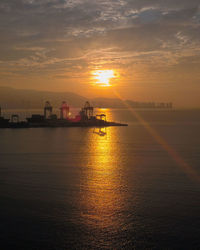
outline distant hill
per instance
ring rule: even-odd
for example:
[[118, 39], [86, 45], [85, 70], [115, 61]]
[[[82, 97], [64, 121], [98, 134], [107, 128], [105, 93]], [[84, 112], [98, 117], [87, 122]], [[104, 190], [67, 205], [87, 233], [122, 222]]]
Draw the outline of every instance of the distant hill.
[[60, 107], [62, 101], [66, 101], [70, 106], [79, 108], [83, 106], [86, 101], [90, 101], [90, 102], [94, 107], [107, 108], [126, 108], [128, 104], [128, 106], [135, 108], [172, 108], [172, 103], [165, 103], [143, 102], [138, 102], [130, 100], [126, 100], [126, 104], [121, 100], [117, 98], [96, 98], [90, 99], [71, 92], [57, 92], [43, 91], [29, 90], [17, 89], [9, 87], [0, 87], [0, 106], [4, 109], [39, 109], [44, 107], [45, 101], [50, 101], [53, 107]]
[[70, 106], [77, 107], [82, 107], [87, 99], [87, 98], [81, 96], [74, 93], [68, 92], [52, 92], [44, 91], [28, 90], [18, 89], [7, 87], [0, 87], [0, 105], [2, 108], [15, 109], [13, 108], [20, 109], [26, 108], [31, 109], [43, 108], [45, 101], [49, 100], [54, 107], [58, 107], [60, 106], [62, 101], [67, 101], [67, 102]]
[[55, 107], [59, 107], [62, 101], [66, 101], [70, 106], [75, 107], [82, 107], [87, 100], [95, 107], [110, 108], [119, 108], [124, 107], [123, 103], [119, 99], [105, 98], [98, 98], [90, 99], [71, 92], [59, 92], [41, 91], [22, 89], [17, 89], [9, 87], [0, 87], [0, 105], [2, 108], [9, 109], [37, 109], [42, 108], [47, 100]]
[[124, 108], [125, 106], [122, 100], [115, 98], [95, 98], [91, 100], [91, 101], [94, 106], [94, 107], [107, 108]]

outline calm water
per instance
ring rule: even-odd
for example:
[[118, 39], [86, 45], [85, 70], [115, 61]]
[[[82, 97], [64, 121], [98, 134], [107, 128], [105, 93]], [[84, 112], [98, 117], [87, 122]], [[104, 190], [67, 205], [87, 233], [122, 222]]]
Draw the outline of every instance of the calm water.
[[106, 132], [106, 136], [100, 136], [97, 129], [87, 128], [51, 128], [0, 130], [0, 249], [124, 249], [200, 249], [200, 182], [197, 177], [200, 173], [200, 110], [140, 112], [140, 116], [144, 118], [172, 151], [179, 155], [182, 163], [188, 163], [187, 168], [177, 162], [136, 119], [130, 111], [116, 110], [105, 110], [110, 120], [129, 122], [129, 127], [112, 127], [102, 131]]

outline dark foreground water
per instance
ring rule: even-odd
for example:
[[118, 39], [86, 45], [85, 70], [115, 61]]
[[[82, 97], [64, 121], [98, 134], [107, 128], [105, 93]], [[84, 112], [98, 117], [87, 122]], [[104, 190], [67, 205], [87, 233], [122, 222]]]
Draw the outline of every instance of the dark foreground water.
[[[140, 112], [140, 116], [144, 118], [156, 132], [153, 136], [141, 125], [130, 111], [114, 110], [116, 111], [106, 110], [109, 117], [117, 121], [124, 121], [129, 123], [129, 127], [112, 127], [102, 131], [108, 133], [102, 137], [97, 129], [87, 128], [52, 128], [0, 130], [0, 249], [119, 249], [200, 249], [200, 182], [198, 178], [200, 174], [200, 111], [166, 111]], [[162, 136], [163, 147], [159, 145], [155, 138], [158, 134]], [[171, 151], [171, 157], [166, 150]]]

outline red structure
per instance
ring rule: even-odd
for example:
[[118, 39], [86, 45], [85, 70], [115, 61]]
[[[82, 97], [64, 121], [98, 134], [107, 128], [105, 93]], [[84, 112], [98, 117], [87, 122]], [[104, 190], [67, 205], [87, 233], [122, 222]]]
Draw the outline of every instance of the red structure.
[[76, 123], [81, 121], [81, 116], [80, 115], [76, 115], [75, 117], [70, 119], [70, 122], [72, 122]]
[[61, 106], [60, 109], [60, 119], [68, 119], [69, 117], [69, 107], [65, 101], [63, 101]]

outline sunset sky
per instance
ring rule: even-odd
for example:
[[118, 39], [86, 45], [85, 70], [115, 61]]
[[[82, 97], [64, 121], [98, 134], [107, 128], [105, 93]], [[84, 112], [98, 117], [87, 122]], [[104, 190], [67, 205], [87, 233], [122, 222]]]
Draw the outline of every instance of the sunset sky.
[[[17, 88], [58, 91], [70, 91], [84, 96], [93, 97], [101, 96], [114, 97], [114, 91], [120, 93], [123, 98], [142, 101], [173, 101], [177, 106], [200, 107], [200, 4], [199, 0], [0, 0], [0, 86], [11, 86]], [[109, 86], [103, 86], [95, 81], [95, 74], [106, 69], [112, 76], [109, 82]]]

